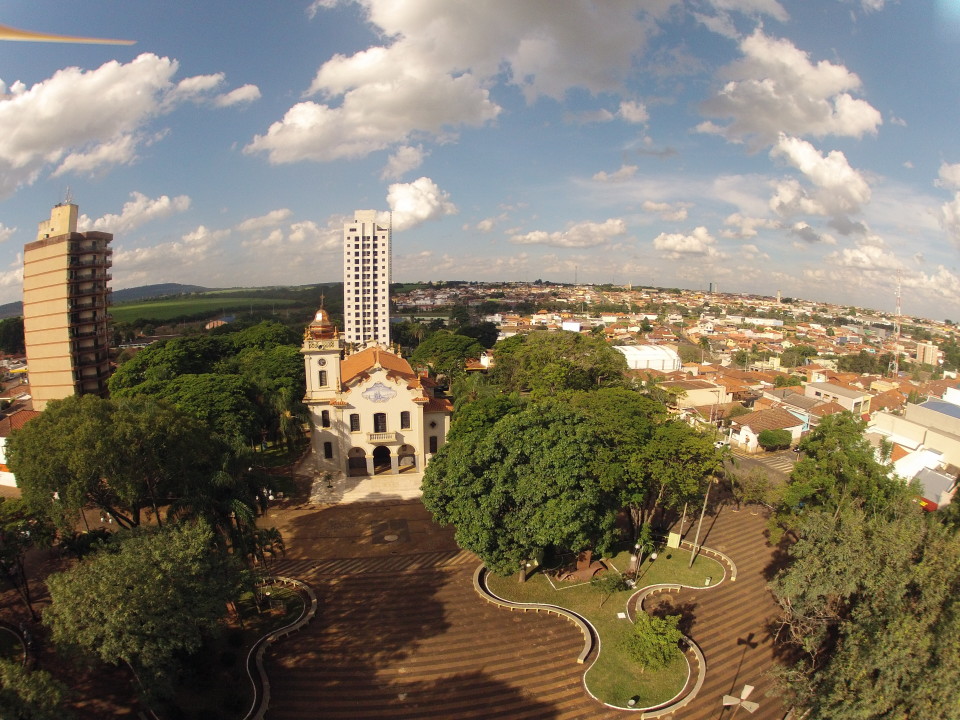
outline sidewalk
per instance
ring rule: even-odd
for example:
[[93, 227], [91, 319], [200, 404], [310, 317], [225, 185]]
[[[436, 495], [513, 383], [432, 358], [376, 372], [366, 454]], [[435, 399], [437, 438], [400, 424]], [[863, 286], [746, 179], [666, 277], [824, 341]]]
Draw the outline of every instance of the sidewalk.
[[309, 452], [296, 466], [294, 471], [296, 475], [311, 478], [310, 503], [326, 505], [393, 500], [410, 500], [420, 498], [423, 473], [417, 472], [408, 472], [400, 474], [381, 474], [373, 476], [346, 476], [342, 473], [335, 474], [328, 480], [318, 474], [316, 461], [313, 454]]

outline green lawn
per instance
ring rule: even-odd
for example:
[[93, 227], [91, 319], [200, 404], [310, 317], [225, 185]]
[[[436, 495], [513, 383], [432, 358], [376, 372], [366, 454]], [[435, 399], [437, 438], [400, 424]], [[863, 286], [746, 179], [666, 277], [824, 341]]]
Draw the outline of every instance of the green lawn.
[[296, 300], [255, 297], [221, 297], [201, 296], [146, 302], [119, 304], [110, 308], [110, 312], [115, 322], [132, 322], [141, 318], [159, 321], [163, 321], [182, 316], [189, 316], [208, 312], [212, 314], [222, 311], [226, 314], [240, 312], [254, 308], [261, 310], [265, 308], [280, 308], [297, 304]]
[[[668, 701], [683, 689], [689, 667], [678, 647], [674, 661], [661, 670], [646, 670], [626, 654], [623, 639], [633, 629], [629, 621], [617, 617], [617, 612], [625, 612], [626, 602], [635, 590], [617, 592], [607, 598], [589, 584], [556, 583], [556, 589], [544, 573], [538, 572], [531, 576], [526, 583], [519, 583], [516, 576], [505, 578], [487, 574], [488, 587], [498, 596], [515, 601], [556, 605], [573, 611], [587, 619], [594, 627], [600, 640], [600, 653], [596, 663], [586, 672], [585, 681], [590, 691], [603, 702], [626, 708], [629, 698], [638, 697], [638, 707], [648, 707]], [[666, 582], [703, 587], [708, 576], [712, 584], [716, 584], [725, 576], [722, 566], [712, 559], [700, 555], [689, 569], [689, 551], [676, 549], [662, 549], [657, 560], [643, 562], [637, 588]], [[606, 562], [623, 572], [629, 568], [629, 552], [623, 551]]]

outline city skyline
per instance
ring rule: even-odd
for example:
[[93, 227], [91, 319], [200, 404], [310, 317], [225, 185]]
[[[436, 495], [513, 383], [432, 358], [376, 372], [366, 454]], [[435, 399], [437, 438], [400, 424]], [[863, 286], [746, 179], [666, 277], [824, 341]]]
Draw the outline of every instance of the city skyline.
[[905, 314], [941, 319], [960, 316], [960, 152], [954, 132], [960, 103], [960, 16], [956, 2], [908, 3], [889, 0], [657, 0], [653, 2], [566, 3], [483, 3], [428, 1], [409, 6], [378, 0], [235, 4], [214, 0], [199, 7], [88, 2], [82, 8], [19, 0], [6, 5], [0, 23], [47, 33], [137, 40], [133, 47], [0, 42], [0, 303], [22, 298], [22, 250], [54, 203], [72, 200], [81, 206], [81, 228], [114, 233], [114, 289], [163, 282], [224, 286], [330, 282], [342, 279], [343, 225], [356, 207], [385, 208], [393, 212], [393, 280], [550, 280], [680, 287], [799, 297], [893, 312], [899, 271]]

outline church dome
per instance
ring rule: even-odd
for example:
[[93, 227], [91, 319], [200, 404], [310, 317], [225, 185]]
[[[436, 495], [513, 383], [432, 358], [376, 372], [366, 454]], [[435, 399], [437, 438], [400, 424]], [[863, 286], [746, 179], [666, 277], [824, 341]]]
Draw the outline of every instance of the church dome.
[[315, 339], [331, 339], [337, 337], [337, 332], [334, 325], [330, 320], [327, 311], [322, 308], [317, 311], [313, 320], [310, 324], [308, 330], [311, 337]]

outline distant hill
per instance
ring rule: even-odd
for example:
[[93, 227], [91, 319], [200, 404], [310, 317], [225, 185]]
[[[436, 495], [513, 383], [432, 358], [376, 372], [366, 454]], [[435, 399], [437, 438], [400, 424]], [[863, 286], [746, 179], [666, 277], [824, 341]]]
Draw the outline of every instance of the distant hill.
[[[113, 304], [146, 300], [156, 298], [209, 291], [211, 289], [200, 286], [175, 283], [162, 283], [114, 291], [111, 296]], [[0, 319], [19, 316], [23, 314], [22, 301], [17, 301], [0, 305]]]
[[138, 301], [174, 295], [203, 292], [207, 292], [211, 289], [201, 286], [174, 283], [162, 283], [112, 291], [112, 304]]

